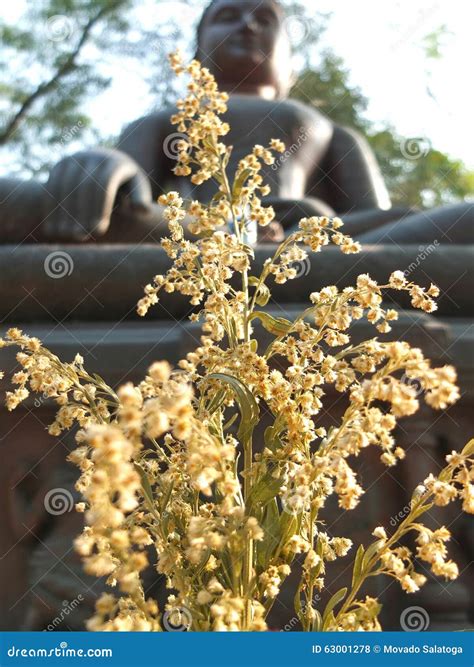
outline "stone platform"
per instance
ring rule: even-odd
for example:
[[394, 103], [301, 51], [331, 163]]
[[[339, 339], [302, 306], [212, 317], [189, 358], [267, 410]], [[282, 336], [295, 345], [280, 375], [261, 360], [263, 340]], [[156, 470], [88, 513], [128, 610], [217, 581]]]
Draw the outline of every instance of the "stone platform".
[[[127, 380], [138, 381], [154, 359], [167, 359], [173, 364], [199, 342], [199, 330], [186, 319], [190, 309], [185, 301], [167, 294], [145, 319], [136, 317], [135, 306], [145, 285], [155, 274], [164, 272], [169, 262], [157, 246], [0, 246], [0, 306], [1, 332], [15, 325], [38, 337], [65, 361], [81, 353], [89, 370], [98, 373], [115, 386]], [[356, 511], [344, 514], [332, 507], [327, 529], [332, 534], [368, 541], [371, 528], [381, 524], [389, 529], [407, 503], [410, 492], [429, 470], [437, 470], [445, 453], [462, 446], [474, 433], [471, 414], [474, 408], [474, 294], [464, 286], [473, 283], [474, 249], [457, 246], [439, 247], [421, 260], [418, 245], [399, 248], [376, 246], [356, 256], [345, 256], [333, 247], [313, 256], [301, 279], [276, 288], [269, 309], [274, 315], [290, 316], [305, 307], [308, 294], [328, 284], [350, 285], [363, 272], [384, 283], [393, 270], [409, 271], [409, 278], [423, 285], [437, 281], [442, 291], [437, 314], [431, 315], [408, 310], [405, 300], [395, 303], [402, 313], [390, 336], [419, 346], [437, 364], [451, 362], [458, 368], [462, 397], [458, 404], [444, 414], [423, 409], [412, 418], [402, 421], [397, 435], [401, 445], [411, 450], [406, 464], [387, 471], [370, 451], [358, 464], [363, 486], [371, 489]], [[30, 397], [24, 407], [10, 414], [0, 408], [0, 505], [3, 509], [0, 536], [0, 629], [43, 629], [53, 622], [57, 629], [80, 629], [102, 584], [84, 575], [71, 547], [72, 537], [80, 531], [80, 517], [73, 510], [56, 516], [47, 513], [44, 506], [45, 494], [58, 487], [72, 494], [76, 470], [64, 464], [68, 449], [72, 446], [72, 435], [54, 440], [45, 431], [53, 416], [54, 406], [40, 397]], [[449, 584], [429, 583], [418, 596], [401, 595], [392, 581], [380, 582], [378, 591], [385, 606], [385, 627], [399, 630], [400, 611], [414, 604], [426, 608], [433, 628], [458, 629], [469, 627], [474, 608], [467, 592], [472, 588], [474, 541], [472, 523], [455, 508], [430, 514], [434, 526], [443, 523], [453, 529], [452, 555], [460, 563], [461, 579]], [[274, 627], [294, 626], [285, 594], [275, 611]], [[330, 425], [343, 408], [339, 397], [328, 394], [323, 419]], [[9, 374], [16, 362], [10, 350], [0, 351], [0, 367]], [[334, 584], [338, 589], [345, 580], [350, 559], [342, 559]], [[373, 327], [357, 322], [353, 335], [363, 338], [375, 336]], [[149, 594], [160, 595], [161, 581], [151, 573]], [[271, 251], [263, 245], [255, 253], [260, 265]], [[64, 261], [63, 276], [53, 275], [53, 261]]]

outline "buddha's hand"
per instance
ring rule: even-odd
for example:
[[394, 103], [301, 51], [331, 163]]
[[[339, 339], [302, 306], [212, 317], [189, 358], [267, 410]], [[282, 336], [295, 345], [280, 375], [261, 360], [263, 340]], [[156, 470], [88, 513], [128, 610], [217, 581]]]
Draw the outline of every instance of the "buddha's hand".
[[45, 237], [50, 240], [79, 241], [99, 238], [107, 232], [114, 209], [126, 206], [131, 210], [148, 211], [152, 200], [151, 186], [145, 173], [135, 161], [124, 153], [114, 150], [96, 149], [89, 151], [81, 151], [60, 161], [52, 170], [46, 188], [50, 196], [48, 210], [44, 218], [42, 231]]

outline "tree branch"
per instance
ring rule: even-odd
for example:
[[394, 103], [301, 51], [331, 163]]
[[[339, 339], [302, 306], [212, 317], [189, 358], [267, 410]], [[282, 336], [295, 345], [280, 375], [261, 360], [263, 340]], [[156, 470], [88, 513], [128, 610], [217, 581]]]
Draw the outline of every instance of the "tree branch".
[[112, 3], [103, 7], [97, 12], [95, 16], [91, 17], [84, 27], [81, 37], [73, 51], [68, 56], [64, 62], [49, 80], [40, 84], [32, 94], [24, 101], [19, 109], [7, 125], [5, 129], [0, 132], [0, 145], [5, 145], [25, 118], [28, 112], [34, 103], [55, 88], [60, 80], [72, 72], [76, 66], [76, 60], [95, 25], [108, 13], [117, 7]]

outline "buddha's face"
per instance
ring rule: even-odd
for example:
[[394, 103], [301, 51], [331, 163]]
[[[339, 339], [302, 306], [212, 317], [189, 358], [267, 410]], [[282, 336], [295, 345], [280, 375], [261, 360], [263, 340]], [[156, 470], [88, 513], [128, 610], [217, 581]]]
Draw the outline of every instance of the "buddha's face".
[[214, 75], [221, 86], [242, 88], [246, 85], [270, 86], [280, 91], [286, 88], [290, 77], [290, 44], [283, 22], [284, 16], [281, 9], [272, 0], [218, 0], [209, 9], [201, 31], [198, 56]]

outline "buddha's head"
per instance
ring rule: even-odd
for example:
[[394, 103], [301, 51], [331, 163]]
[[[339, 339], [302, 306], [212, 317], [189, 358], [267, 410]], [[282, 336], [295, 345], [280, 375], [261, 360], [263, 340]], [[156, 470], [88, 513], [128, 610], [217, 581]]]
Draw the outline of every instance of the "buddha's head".
[[285, 97], [291, 85], [291, 51], [289, 39], [284, 23], [284, 11], [276, 0], [212, 0], [202, 15], [197, 31], [198, 48], [196, 56], [214, 75], [221, 89], [238, 92], [261, 91], [260, 94], [272, 97]]

